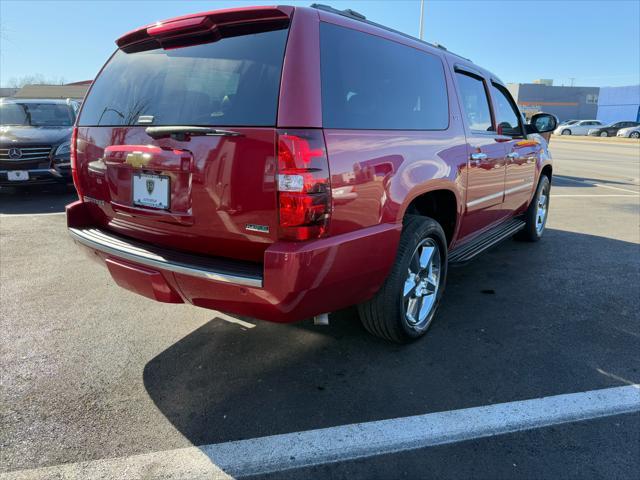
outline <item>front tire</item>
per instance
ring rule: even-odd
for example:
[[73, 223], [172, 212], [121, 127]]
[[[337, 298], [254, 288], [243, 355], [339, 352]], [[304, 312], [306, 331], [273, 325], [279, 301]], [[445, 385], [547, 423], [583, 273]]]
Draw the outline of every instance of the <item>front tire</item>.
[[546, 227], [546, 223], [548, 216], [550, 197], [550, 180], [546, 175], [542, 175], [539, 182], [536, 192], [529, 206], [525, 215], [526, 226], [516, 236], [517, 239], [531, 242], [535, 242], [539, 241], [543, 234]]
[[384, 284], [372, 299], [359, 305], [358, 309], [361, 320], [366, 330], [370, 333], [381, 338], [398, 343], [407, 343], [424, 335], [430, 326], [435, 315], [445, 287], [447, 271], [447, 241], [441, 226], [433, 219], [416, 215], [406, 215], [394, 265]]
[[571, 135], [572, 133], [570, 129], [565, 129], [561, 131], [561, 135]]
[[640, 132], [638, 132], [634, 131], [629, 134], [629, 137], [632, 138], [636, 139], [640, 138]]

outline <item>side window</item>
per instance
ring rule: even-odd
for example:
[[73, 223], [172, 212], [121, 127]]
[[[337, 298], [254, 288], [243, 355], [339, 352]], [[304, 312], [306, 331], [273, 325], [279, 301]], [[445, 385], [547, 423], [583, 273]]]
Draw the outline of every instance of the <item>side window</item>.
[[443, 63], [437, 56], [372, 35], [323, 22], [320, 27], [321, 41], [321, 70], [323, 126], [327, 128], [403, 130], [443, 130], [448, 128], [449, 120], [448, 98]]
[[483, 80], [477, 77], [461, 72], [456, 72], [460, 93], [460, 98], [467, 123], [471, 130], [485, 132], [490, 131], [494, 131], [489, 104], [489, 102]]
[[495, 107], [496, 122], [498, 126], [498, 131], [504, 135], [513, 136], [522, 136], [522, 130], [520, 122], [520, 117], [514, 107], [513, 103], [504, 91], [502, 87], [492, 83], [491, 89]]

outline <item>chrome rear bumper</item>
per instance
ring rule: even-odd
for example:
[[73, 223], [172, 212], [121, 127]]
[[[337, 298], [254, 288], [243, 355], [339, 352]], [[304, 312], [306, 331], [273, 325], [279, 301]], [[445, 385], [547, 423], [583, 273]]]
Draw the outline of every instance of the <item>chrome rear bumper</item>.
[[201, 278], [244, 286], [256, 287], [261, 288], [263, 284], [262, 266], [252, 263], [196, 255], [170, 250], [125, 238], [107, 231], [95, 228], [68, 228], [69, 232], [74, 241], [91, 249], [139, 264], [158, 269]]

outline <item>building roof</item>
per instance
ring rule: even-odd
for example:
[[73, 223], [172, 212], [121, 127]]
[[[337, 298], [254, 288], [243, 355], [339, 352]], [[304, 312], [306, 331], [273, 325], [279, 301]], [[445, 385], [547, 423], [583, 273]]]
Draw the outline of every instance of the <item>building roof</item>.
[[34, 98], [65, 99], [67, 98], [80, 99], [84, 98], [89, 87], [89, 85], [26, 85], [19, 90], [14, 96], [16, 98]]
[[61, 99], [39, 98], [20, 98], [14, 97], [12, 98], [3, 98], [0, 102], [3, 103], [21, 103], [28, 104], [32, 103], [37, 104], [68, 104], [67, 99]]
[[6, 97], [10, 97], [14, 95], [19, 91], [19, 88], [0, 88], [0, 98]]

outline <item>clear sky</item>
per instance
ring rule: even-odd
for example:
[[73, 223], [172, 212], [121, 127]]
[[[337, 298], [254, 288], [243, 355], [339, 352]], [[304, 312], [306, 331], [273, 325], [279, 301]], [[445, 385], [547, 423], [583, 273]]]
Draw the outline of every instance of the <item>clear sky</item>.
[[[628, 85], [640, 83], [640, 0], [549, 0], [523, 1], [425, 0], [425, 40], [442, 44], [450, 50], [469, 58], [498, 75], [504, 82], [529, 82], [538, 78], [553, 78], [556, 85], [573, 83], [586, 86]], [[207, 1], [172, 0], [126, 1], [96, 0], [57, 1], [0, 0], [0, 83], [3, 87], [13, 78], [37, 74], [53, 79], [63, 78], [68, 82], [92, 79], [115, 47], [114, 41], [119, 35], [139, 26], [183, 14], [241, 5], [274, 4], [278, 2], [213, 0]], [[351, 8], [364, 14], [369, 19], [416, 36], [419, 30], [420, 1], [405, 0], [351, 1], [316, 0], [340, 9]], [[299, 2], [282, 0], [283, 4], [310, 5], [311, 1]]]

